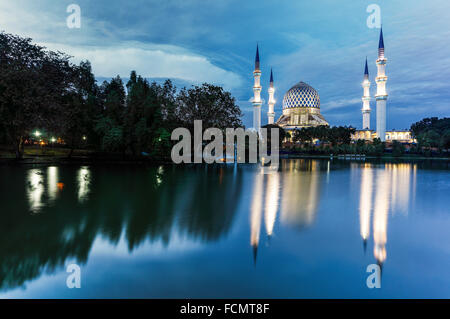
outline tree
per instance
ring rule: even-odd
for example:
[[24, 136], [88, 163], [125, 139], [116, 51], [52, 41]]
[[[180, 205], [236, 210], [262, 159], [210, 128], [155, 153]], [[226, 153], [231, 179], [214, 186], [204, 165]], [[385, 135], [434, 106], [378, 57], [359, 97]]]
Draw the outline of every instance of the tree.
[[179, 94], [177, 100], [177, 108], [176, 113], [178, 121], [181, 125], [187, 128], [193, 129], [194, 120], [202, 120], [203, 124], [203, 128], [215, 127], [220, 129], [242, 127], [241, 117], [242, 113], [240, 109], [236, 104], [234, 99], [229, 92], [226, 92], [220, 87], [205, 83], [201, 86], [196, 86], [190, 89], [182, 89]]
[[312, 141], [313, 135], [312, 137], [311, 130], [308, 128], [302, 128], [294, 131], [294, 133], [293, 138], [294, 142], [306, 143]]
[[149, 85], [148, 81], [140, 76], [137, 76], [135, 71], [132, 71], [129, 82], [127, 84], [128, 95], [127, 96], [127, 105], [125, 115], [124, 131], [127, 146], [131, 149], [133, 155], [134, 155], [150, 148], [156, 135], [157, 128], [161, 123], [162, 118], [160, 101], [158, 96], [161, 92], [161, 87], [155, 83]]
[[123, 118], [125, 110], [125, 99], [126, 95], [122, 80], [118, 75], [109, 82], [103, 82], [99, 92], [102, 108], [102, 112], [97, 118], [94, 130], [99, 137], [101, 149], [105, 151], [124, 151], [126, 145], [123, 132]]
[[449, 145], [448, 142], [449, 137], [448, 136], [450, 129], [450, 118], [445, 118], [439, 119], [436, 117], [431, 118], [425, 118], [422, 120], [411, 125], [411, 131], [413, 135], [418, 141], [419, 145], [419, 149], [426, 148], [430, 149], [432, 147], [445, 148], [447, 149]]
[[440, 143], [440, 147], [443, 149], [450, 149], [450, 129], [446, 129], [442, 135], [441, 138]]
[[380, 138], [374, 138], [372, 142], [372, 148], [370, 152], [373, 155], [379, 156], [383, 155], [383, 154], [385, 150], [385, 142], [382, 142]]
[[405, 151], [405, 148], [403, 144], [397, 141], [393, 141], [392, 146], [392, 152], [393, 156], [398, 157], [402, 155]]
[[75, 148], [79, 147], [82, 142], [84, 137], [90, 141], [94, 136], [93, 132], [94, 124], [94, 120], [101, 110], [99, 106], [98, 95], [98, 87], [89, 61], [82, 61], [78, 67], [74, 67], [73, 78], [74, 76], [74, 92], [68, 97], [70, 106], [63, 109], [64, 120], [60, 122], [63, 124], [61, 128], [63, 138], [70, 147], [69, 157], [71, 157]]
[[66, 107], [73, 90], [73, 66], [69, 62], [69, 56], [59, 52], [46, 51], [43, 47], [32, 44], [31, 39], [12, 35], [1, 32], [0, 37], [0, 114], [8, 142], [14, 146], [16, 158], [20, 159], [23, 155], [24, 140], [30, 135], [32, 130], [36, 128], [44, 128], [50, 131], [58, 127], [61, 122], [61, 108]]

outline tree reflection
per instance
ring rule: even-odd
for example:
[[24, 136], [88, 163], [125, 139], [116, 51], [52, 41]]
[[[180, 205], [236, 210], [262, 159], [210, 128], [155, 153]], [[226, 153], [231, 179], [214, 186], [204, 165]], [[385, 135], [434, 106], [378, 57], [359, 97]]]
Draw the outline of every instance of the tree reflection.
[[89, 168], [35, 168], [27, 170], [17, 167], [4, 172], [0, 185], [0, 191], [11, 196], [1, 202], [2, 212], [0, 220], [0, 290], [19, 286], [47, 271], [51, 272], [64, 265], [67, 259], [74, 259], [81, 264], [86, 262], [95, 239], [100, 235], [112, 244], [117, 244], [121, 238], [125, 238], [131, 251], [146, 241], [152, 242], [158, 240], [168, 244], [174, 232], [188, 236], [191, 240], [210, 241], [217, 240], [230, 231], [242, 190], [242, 174], [233, 175], [233, 169], [226, 166], [208, 167], [204, 173], [205, 167], [184, 168], [168, 166], [147, 168]]

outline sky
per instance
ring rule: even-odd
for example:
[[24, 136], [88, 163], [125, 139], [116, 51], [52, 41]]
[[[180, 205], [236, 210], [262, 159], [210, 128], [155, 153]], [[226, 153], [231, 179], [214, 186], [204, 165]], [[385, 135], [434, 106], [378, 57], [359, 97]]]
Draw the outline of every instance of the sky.
[[[387, 129], [404, 129], [425, 117], [450, 116], [450, 1], [394, 0], [318, 0], [314, 1], [300, 0], [176, 0], [95, 0], [0, 0], [0, 30], [32, 38], [35, 42], [52, 50], [59, 50], [72, 55], [75, 63], [88, 59], [99, 82], [117, 75], [127, 79], [132, 69], [147, 78], [157, 80], [171, 78], [179, 86], [197, 85], [206, 82], [222, 86], [232, 93], [244, 114], [243, 121], [245, 126], [252, 127], [252, 108], [251, 103], [256, 43], [259, 43], [262, 75], [262, 97], [267, 102], [270, 68], [273, 68], [276, 93], [275, 118], [281, 116], [283, 94], [300, 80], [308, 83], [320, 93], [321, 112], [331, 125], [350, 125], [357, 128], [362, 127], [361, 102], [364, 61], [368, 57], [372, 98], [376, 93], [375, 76], [379, 29], [368, 27], [367, 20], [371, 13], [366, 11], [369, 5], [376, 4], [381, 8], [388, 77]], [[67, 6], [77, 4], [81, 10], [81, 28], [67, 27]], [[375, 127], [376, 107], [372, 99], [371, 126]], [[262, 124], [266, 123], [267, 103], [262, 107]]]

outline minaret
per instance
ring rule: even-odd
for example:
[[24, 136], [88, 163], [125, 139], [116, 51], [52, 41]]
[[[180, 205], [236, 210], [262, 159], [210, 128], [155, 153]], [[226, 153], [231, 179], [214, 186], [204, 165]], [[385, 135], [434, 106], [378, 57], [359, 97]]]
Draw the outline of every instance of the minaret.
[[273, 124], [274, 122], [275, 113], [274, 112], [274, 106], [275, 102], [274, 98], [274, 94], [273, 75], [272, 70], [271, 68], [270, 81], [270, 85], [268, 91], [269, 95], [268, 106], [268, 114], [267, 112], [268, 120], [268, 124]]
[[382, 28], [381, 27], [380, 33], [378, 53], [378, 58], [376, 61], [378, 72], [376, 79], [377, 88], [376, 101], [376, 114], [377, 137], [381, 139], [381, 141], [385, 141], [386, 129], [386, 104], [388, 96], [386, 92], [386, 86], [387, 76], [385, 75], [385, 71], [387, 59], [385, 58], [384, 51], [384, 44]]
[[363, 129], [370, 129], [370, 111], [371, 113], [370, 104], [370, 89], [369, 91], [370, 85], [368, 67], [367, 61], [367, 57], [366, 56], [365, 66], [364, 79], [362, 85], [364, 89], [364, 93], [362, 98], [363, 104], [362, 110], [363, 122]]
[[260, 93], [261, 95], [261, 89], [260, 81], [261, 73], [260, 68], [259, 51], [258, 44], [257, 47], [255, 61], [255, 69], [253, 73], [254, 77], [254, 85], [253, 89], [254, 93], [253, 103], [252, 101], [253, 107], [253, 128], [259, 133], [260, 133], [261, 123], [261, 107], [262, 103]]

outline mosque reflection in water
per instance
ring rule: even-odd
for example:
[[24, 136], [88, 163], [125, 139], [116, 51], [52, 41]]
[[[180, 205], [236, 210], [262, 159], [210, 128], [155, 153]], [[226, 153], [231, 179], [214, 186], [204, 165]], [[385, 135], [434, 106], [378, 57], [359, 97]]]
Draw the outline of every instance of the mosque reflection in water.
[[361, 173], [359, 213], [360, 221], [360, 232], [365, 248], [370, 237], [372, 228], [374, 249], [373, 254], [379, 265], [382, 265], [387, 256], [386, 248], [387, 240], [388, 217], [390, 213], [400, 213], [407, 214], [410, 201], [410, 197], [413, 192], [415, 185], [417, 166], [416, 164], [384, 164], [382, 167], [368, 164], [363, 164], [362, 168], [353, 166], [352, 169], [358, 169]]
[[218, 241], [225, 238], [237, 222], [237, 211], [249, 215], [250, 253], [256, 261], [262, 231], [269, 238], [279, 229], [280, 233], [286, 226], [297, 231], [313, 227], [325, 187], [333, 181], [332, 171], [346, 170], [355, 171], [356, 177], [352, 182], [359, 186], [359, 212], [360, 232], [364, 244], [373, 239], [375, 259], [381, 264], [386, 260], [388, 216], [392, 212], [407, 214], [415, 184], [416, 164], [386, 164], [348, 163], [299, 159], [295, 160], [283, 160], [278, 171], [267, 174], [252, 166], [240, 166], [226, 165], [179, 167], [175, 166], [144, 168], [58, 167], [20, 168], [1, 168], [0, 194], [9, 194], [1, 199], [0, 234], [0, 289], [17, 287], [47, 271], [51, 271], [64, 266], [66, 260], [75, 260], [80, 264], [86, 263], [96, 238], [101, 237], [114, 246], [124, 239], [130, 252], [145, 243], [159, 242], [167, 246], [175, 237], [203, 243]]
[[[282, 163], [280, 171], [268, 173], [262, 170], [255, 175], [250, 220], [251, 235], [250, 239], [255, 261], [260, 240], [261, 220], [264, 214], [266, 234], [270, 238], [273, 233], [275, 223], [279, 213], [281, 225], [294, 226], [299, 229], [313, 225], [320, 201], [321, 186], [329, 182], [330, 166], [329, 161], [289, 160]], [[410, 197], [414, 190], [417, 164], [390, 164], [350, 163], [350, 169], [359, 172], [360, 178], [351, 182], [356, 182], [359, 187], [359, 211], [360, 231], [365, 251], [373, 229], [373, 255], [380, 267], [386, 259], [387, 230], [389, 213], [398, 213], [407, 214], [410, 203]]]

